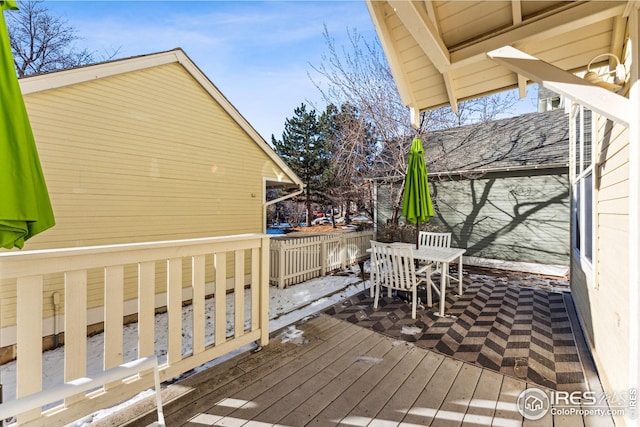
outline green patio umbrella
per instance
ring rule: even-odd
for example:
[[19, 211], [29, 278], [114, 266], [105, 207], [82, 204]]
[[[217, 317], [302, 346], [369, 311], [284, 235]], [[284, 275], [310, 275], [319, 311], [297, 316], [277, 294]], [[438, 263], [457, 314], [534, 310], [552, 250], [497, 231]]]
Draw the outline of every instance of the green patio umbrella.
[[416, 248], [418, 247], [419, 237], [419, 225], [427, 222], [434, 214], [428, 186], [427, 171], [424, 158], [424, 151], [421, 138], [414, 138], [410, 151], [409, 156], [407, 173], [405, 181], [404, 195], [402, 213], [409, 222], [416, 224]]
[[50, 201], [36, 148], [35, 142], [14, 66], [7, 27], [4, 17], [4, 10], [17, 9], [16, 1], [11, 0], [0, 1], [0, 67], [0, 163], [0, 247], [11, 249], [15, 247], [22, 248], [27, 239], [53, 226], [55, 222]]

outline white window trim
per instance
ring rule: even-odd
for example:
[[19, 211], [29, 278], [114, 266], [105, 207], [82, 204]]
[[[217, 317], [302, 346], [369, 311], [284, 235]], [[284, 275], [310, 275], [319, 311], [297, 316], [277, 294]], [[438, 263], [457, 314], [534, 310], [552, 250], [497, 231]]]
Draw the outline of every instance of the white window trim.
[[[591, 123], [591, 163], [583, 170], [576, 174], [576, 152], [582, 145], [582, 132], [578, 132], [576, 128], [576, 115], [582, 112], [586, 107], [578, 105], [572, 105], [570, 117], [570, 126], [572, 138], [572, 149], [570, 153], [571, 159], [571, 187], [573, 196], [571, 202], [572, 222], [575, 214], [575, 207], [576, 190], [578, 186], [578, 181], [586, 182], [585, 177], [591, 174], [591, 239], [589, 239], [591, 246], [591, 261], [586, 257], [584, 249], [580, 250], [576, 247], [577, 237], [577, 228], [574, 223], [572, 230], [571, 243], [572, 255], [575, 260], [579, 262], [579, 266], [584, 273], [591, 286], [596, 286], [595, 273], [594, 266], [596, 262], [596, 223], [597, 219], [596, 212], [595, 166], [597, 133], [596, 115], [592, 110]], [[585, 228], [581, 228], [580, 244], [583, 249], [588, 239], [585, 239]], [[585, 209], [582, 207], [578, 213], [580, 216], [579, 220], [580, 224], [585, 224]], [[580, 150], [579, 164], [584, 165], [583, 150]], [[580, 200], [584, 202], [584, 186], [581, 186]], [[583, 128], [583, 117], [581, 113], [581, 129]]]

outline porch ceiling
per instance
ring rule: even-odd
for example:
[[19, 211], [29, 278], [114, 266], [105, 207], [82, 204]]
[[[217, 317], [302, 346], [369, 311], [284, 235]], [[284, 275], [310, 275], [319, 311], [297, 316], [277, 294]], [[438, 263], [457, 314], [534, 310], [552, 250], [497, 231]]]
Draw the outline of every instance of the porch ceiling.
[[531, 81], [487, 57], [486, 53], [504, 46], [512, 46], [563, 70], [573, 72], [583, 71], [595, 56], [604, 53], [613, 53], [621, 57], [627, 19], [623, 18], [627, 1], [583, 1], [577, 2], [555, 1], [447, 1], [365, 0], [382, 44], [403, 102], [415, 112], [427, 110], [451, 104], [455, 111], [458, 102], [496, 92], [519, 87], [521, 97], [526, 96], [526, 87]]

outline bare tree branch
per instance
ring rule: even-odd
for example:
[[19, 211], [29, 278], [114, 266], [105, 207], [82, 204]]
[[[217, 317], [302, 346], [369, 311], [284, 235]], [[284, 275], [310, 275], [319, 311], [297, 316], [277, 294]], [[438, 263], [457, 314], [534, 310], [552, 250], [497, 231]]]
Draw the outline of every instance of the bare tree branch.
[[[42, 0], [19, 1], [19, 10], [8, 13], [6, 15], [11, 47], [13, 52], [16, 71], [19, 77], [46, 72], [70, 68], [96, 62], [95, 53], [85, 49], [78, 48], [75, 44], [80, 38], [74, 28], [64, 19], [51, 15]], [[99, 60], [106, 60], [111, 59], [118, 53], [119, 48], [110, 53], [105, 52]]]

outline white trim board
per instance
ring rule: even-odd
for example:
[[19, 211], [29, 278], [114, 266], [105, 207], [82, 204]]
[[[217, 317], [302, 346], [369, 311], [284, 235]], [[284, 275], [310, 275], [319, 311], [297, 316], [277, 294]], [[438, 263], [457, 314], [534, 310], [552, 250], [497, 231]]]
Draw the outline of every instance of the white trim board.
[[595, 85], [571, 73], [554, 66], [535, 57], [510, 46], [506, 46], [487, 53], [489, 58], [511, 70], [530, 79], [555, 92], [565, 96], [612, 120], [629, 128], [631, 112], [631, 102], [627, 98]]
[[566, 277], [569, 272], [569, 267], [560, 265], [551, 265], [523, 262], [509, 261], [476, 257], [467, 256], [463, 256], [463, 265], [470, 265], [479, 267], [483, 267], [522, 272], [545, 275], [559, 277]]

